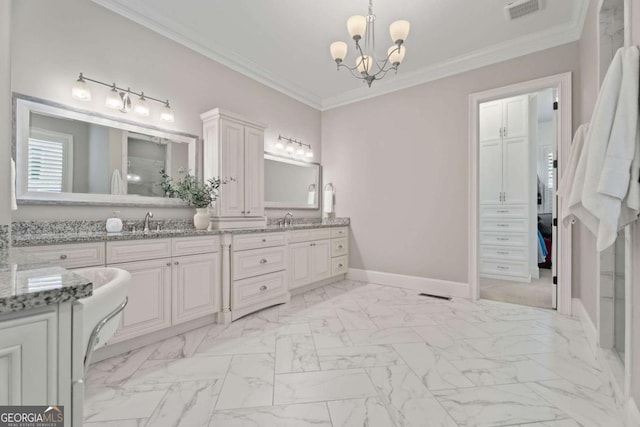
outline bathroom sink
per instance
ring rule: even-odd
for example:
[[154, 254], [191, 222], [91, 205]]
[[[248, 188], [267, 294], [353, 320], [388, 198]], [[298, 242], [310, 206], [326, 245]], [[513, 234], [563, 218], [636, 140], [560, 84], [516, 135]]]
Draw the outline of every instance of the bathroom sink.
[[73, 272], [91, 281], [93, 285], [93, 293], [91, 297], [78, 300], [77, 302], [83, 305], [83, 340], [82, 344], [85, 352], [85, 369], [88, 365], [91, 354], [95, 349], [105, 345], [114, 334], [118, 326], [127, 298], [128, 290], [131, 280], [130, 273], [122, 269], [106, 267], [97, 267], [75, 270]]

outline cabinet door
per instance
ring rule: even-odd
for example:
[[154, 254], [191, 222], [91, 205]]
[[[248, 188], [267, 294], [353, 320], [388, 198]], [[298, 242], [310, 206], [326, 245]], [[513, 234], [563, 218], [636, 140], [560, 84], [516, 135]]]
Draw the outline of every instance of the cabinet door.
[[323, 280], [331, 276], [331, 240], [320, 240], [313, 242], [311, 249], [311, 260], [312, 282]]
[[217, 202], [220, 206], [219, 210], [221, 216], [243, 216], [245, 211], [244, 206], [244, 135], [244, 126], [234, 122], [225, 120], [221, 120], [221, 140], [220, 149], [221, 161], [220, 178], [227, 183], [220, 186], [220, 197]]
[[186, 256], [173, 258], [172, 305], [172, 324], [176, 324], [218, 312], [220, 308], [220, 286], [221, 278], [219, 253], [209, 253], [209, 254]]
[[289, 276], [289, 289], [294, 289], [308, 284], [312, 282], [311, 253], [312, 246], [310, 242], [289, 244], [289, 262], [288, 266]]
[[57, 362], [57, 334], [57, 315], [54, 310], [40, 314], [3, 321], [0, 325], [0, 405], [45, 405], [59, 402], [56, 390], [58, 381]]
[[492, 102], [482, 103], [479, 107], [479, 140], [480, 142], [498, 139], [501, 139], [501, 132], [503, 116], [502, 113], [502, 101], [494, 101]]
[[245, 216], [264, 216], [264, 135], [262, 130], [257, 129], [250, 127], [245, 127], [245, 187]]
[[127, 271], [131, 274], [132, 278], [128, 294], [128, 303], [124, 310], [120, 326], [114, 337], [110, 341], [110, 343], [121, 341], [145, 334], [171, 326], [171, 259], [156, 260], [117, 264], [112, 265]]
[[520, 138], [508, 138], [504, 140], [503, 145], [503, 186], [505, 194], [505, 203], [514, 204], [529, 204], [529, 159], [528, 138], [522, 137]]
[[499, 139], [486, 142], [481, 142], [479, 148], [479, 204], [501, 204], [500, 194], [503, 190], [502, 183], [503, 177], [502, 166], [503, 160], [502, 149], [502, 141]]
[[528, 95], [504, 99], [503, 102], [503, 125], [505, 129], [504, 137], [511, 138], [527, 136], [528, 132]]

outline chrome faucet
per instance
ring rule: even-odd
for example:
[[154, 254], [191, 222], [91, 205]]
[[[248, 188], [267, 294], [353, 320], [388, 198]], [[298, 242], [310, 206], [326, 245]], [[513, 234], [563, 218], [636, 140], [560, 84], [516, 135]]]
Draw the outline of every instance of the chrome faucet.
[[[287, 212], [284, 217], [283, 220], [283, 226], [285, 227], [294, 225], [293, 224], [293, 215], [291, 212]], [[289, 222], [287, 224], [287, 218], [289, 218]]]
[[148, 232], [150, 231], [149, 224], [149, 218], [153, 218], [153, 213], [151, 212], [147, 212], [145, 216], [144, 221], [143, 228], [144, 226], [144, 232]]

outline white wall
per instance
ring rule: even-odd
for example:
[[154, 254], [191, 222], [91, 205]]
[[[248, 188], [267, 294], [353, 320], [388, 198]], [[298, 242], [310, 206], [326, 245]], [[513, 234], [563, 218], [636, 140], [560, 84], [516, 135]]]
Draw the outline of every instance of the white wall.
[[[322, 118], [322, 141], [324, 182], [333, 182], [336, 187], [337, 215], [351, 217], [351, 267], [467, 283], [468, 219], [468, 96], [472, 93], [568, 71], [574, 72], [574, 85], [579, 82], [579, 64], [577, 42], [537, 53], [324, 112]], [[577, 104], [577, 93], [573, 101]]]
[[12, 117], [11, 84], [11, 13], [12, 1], [0, 1], [0, 157], [2, 164], [0, 167], [0, 227], [9, 224], [11, 219], [10, 204], [10, 188], [9, 183], [10, 171], [9, 164], [11, 153], [11, 146], [12, 128], [11, 123]]
[[[105, 89], [92, 85], [93, 100], [89, 103], [73, 100], [70, 95], [70, 89], [80, 70], [90, 77], [142, 90], [153, 96], [170, 99], [177, 121], [169, 126], [157, 118], [158, 107], [153, 106], [149, 119], [138, 119], [133, 114], [126, 115], [116, 112], [115, 117], [201, 135], [200, 113], [216, 107], [227, 109], [268, 125], [265, 144], [269, 145], [280, 134], [302, 140], [312, 145], [316, 162], [321, 160], [320, 135], [320, 112], [229, 69], [118, 15], [88, 0], [22, 0], [14, 2], [12, 40], [13, 48], [11, 89], [16, 92], [106, 114], [115, 114], [104, 106]], [[114, 208], [47, 207], [46, 211], [39, 207], [25, 206], [14, 213], [14, 219], [106, 218]], [[156, 217], [189, 217], [194, 213], [189, 209], [165, 209], [153, 208]], [[147, 209], [120, 209], [124, 218], [140, 218]], [[0, 115], [4, 121], [11, 117], [10, 111], [1, 110]], [[297, 215], [319, 215], [319, 211], [300, 211]], [[279, 211], [268, 212], [267, 216], [280, 215]], [[8, 25], [0, 25], [3, 34], [7, 31]], [[5, 9], [9, 1], [0, 1]], [[8, 14], [2, 13], [3, 21]], [[0, 179], [1, 186], [7, 181]]]

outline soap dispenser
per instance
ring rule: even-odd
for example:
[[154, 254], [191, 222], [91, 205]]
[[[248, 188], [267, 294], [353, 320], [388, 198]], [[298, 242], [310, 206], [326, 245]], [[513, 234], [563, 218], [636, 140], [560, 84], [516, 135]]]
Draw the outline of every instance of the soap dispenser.
[[118, 217], [119, 212], [115, 211], [113, 215], [113, 217], [107, 219], [106, 224], [106, 231], [109, 233], [118, 233], [122, 232], [123, 227], [123, 223], [121, 219], [119, 218]]

